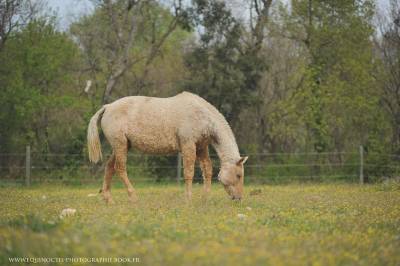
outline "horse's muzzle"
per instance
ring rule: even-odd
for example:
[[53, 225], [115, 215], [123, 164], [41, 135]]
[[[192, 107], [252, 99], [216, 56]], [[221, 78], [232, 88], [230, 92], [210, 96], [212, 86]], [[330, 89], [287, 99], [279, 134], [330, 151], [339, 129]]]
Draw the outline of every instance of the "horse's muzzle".
[[232, 200], [239, 201], [241, 201], [241, 196], [232, 196]]

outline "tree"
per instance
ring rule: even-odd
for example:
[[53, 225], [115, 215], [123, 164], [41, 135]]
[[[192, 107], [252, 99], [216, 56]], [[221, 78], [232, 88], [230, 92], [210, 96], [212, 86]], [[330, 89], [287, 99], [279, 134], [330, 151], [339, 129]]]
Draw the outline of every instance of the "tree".
[[[71, 132], [73, 138], [72, 129], [78, 125], [79, 117], [62, 116], [63, 110], [76, 107], [77, 98], [75, 88], [73, 67], [77, 62], [78, 51], [76, 46], [66, 34], [57, 31], [52, 20], [38, 18], [27, 24], [24, 28], [10, 36], [0, 55], [0, 85], [2, 89], [0, 96], [0, 124], [5, 125], [0, 132], [0, 149], [4, 152], [11, 152], [16, 149], [21, 150], [28, 143], [33, 146], [34, 151], [46, 152], [68, 145], [66, 132], [60, 132], [62, 135], [52, 135], [51, 132], [57, 130], [60, 125], [67, 132]], [[61, 136], [64, 138], [64, 142], [59, 141]], [[69, 120], [75, 123], [65, 123]]]
[[19, 0], [0, 0], [0, 52], [9, 37], [12, 33], [21, 29], [30, 22], [32, 18], [36, 15], [41, 6], [41, 1]]
[[373, 33], [372, 21], [374, 9], [373, 1], [342, 1], [338, 2], [326, 1], [292, 1], [293, 13], [288, 23], [292, 36], [303, 42], [309, 54], [309, 62], [305, 74], [305, 78], [297, 99], [304, 110], [304, 121], [309, 135], [308, 139], [314, 151], [323, 151], [335, 149], [340, 150], [367, 143], [372, 131], [379, 127], [377, 121], [382, 121], [382, 113], [379, 109], [379, 92], [376, 81], [372, 75], [376, 70], [373, 55], [373, 46], [371, 40]]
[[215, 105], [226, 117], [236, 132], [239, 140], [244, 140], [246, 135], [251, 134], [260, 127], [253, 128], [251, 132], [238, 130], [243, 124], [239, 116], [247, 109], [254, 110], [254, 106], [259, 107], [263, 104], [258, 94], [258, 86], [266, 67], [265, 56], [261, 52], [270, 5], [272, 1], [256, 1], [257, 13], [255, 27], [250, 29], [250, 35], [242, 23], [234, 17], [229, 7], [224, 1], [193, 1], [193, 6], [191, 10], [191, 16], [195, 27], [200, 28], [200, 43], [186, 57], [186, 65], [191, 74], [190, 80], [186, 83], [185, 88], [202, 96]]
[[137, 1], [128, 1], [124, 0], [114, 1], [105, 0], [103, 1], [98, 1], [94, 14], [83, 18], [71, 27], [71, 32], [77, 39], [85, 54], [88, 64], [88, 68], [96, 82], [102, 91], [102, 103], [110, 102], [113, 98], [112, 95], [116, 87], [128, 70], [132, 70], [139, 65], [141, 66], [141, 73], [136, 72], [135, 87], [139, 93], [145, 85], [151, 65], [158, 56], [167, 40], [177, 28], [181, 21], [184, 14], [182, 8], [181, 1], [174, 2], [173, 13], [156, 2], [151, 0]]
[[377, 36], [376, 43], [378, 49], [379, 57], [382, 61], [382, 66], [381, 70], [376, 77], [381, 83], [383, 88], [382, 102], [385, 109], [390, 118], [392, 129], [391, 146], [393, 152], [400, 154], [400, 2], [392, 0], [389, 8], [385, 15], [384, 13], [378, 14], [378, 27], [380, 36]]

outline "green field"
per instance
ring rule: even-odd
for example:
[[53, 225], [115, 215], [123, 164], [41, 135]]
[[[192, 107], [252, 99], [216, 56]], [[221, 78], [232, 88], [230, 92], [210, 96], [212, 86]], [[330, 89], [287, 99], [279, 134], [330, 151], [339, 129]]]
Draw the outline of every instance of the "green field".
[[[112, 190], [115, 204], [107, 207], [98, 196], [88, 197], [88, 194], [98, 192], [98, 186], [80, 187], [53, 185], [36, 186], [29, 188], [4, 186], [0, 190], [0, 265], [13, 264], [8, 259], [13, 257], [48, 258], [82, 258], [82, 261], [92, 258], [139, 258], [141, 265], [400, 265], [400, 185], [396, 183], [363, 186], [344, 184], [315, 185], [247, 186], [244, 201], [232, 202], [220, 186], [214, 185], [210, 196], [206, 199], [201, 197], [201, 185], [194, 185], [194, 197], [191, 205], [186, 204], [183, 198], [183, 186], [173, 185], [138, 186], [137, 190], [140, 200], [135, 206], [129, 202], [124, 189], [116, 188]], [[59, 214], [64, 207], [78, 210], [74, 216], [60, 219]], [[74, 264], [93, 264], [83, 262]]]

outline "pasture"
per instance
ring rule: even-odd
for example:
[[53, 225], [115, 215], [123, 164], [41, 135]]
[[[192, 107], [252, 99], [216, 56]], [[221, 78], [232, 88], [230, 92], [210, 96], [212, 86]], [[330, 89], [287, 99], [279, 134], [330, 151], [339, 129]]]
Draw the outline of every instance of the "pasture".
[[[125, 189], [115, 184], [112, 190], [115, 204], [107, 207], [99, 195], [87, 195], [97, 193], [99, 186], [85, 186], [81, 187], [54, 185], [43, 185], [26, 188], [14, 186], [5, 186], [0, 189], [0, 265], [15, 264], [8, 260], [13, 257], [48, 258], [138, 258], [136, 262], [127, 262], [121, 264], [162, 265], [400, 265], [400, 184], [394, 183], [361, 186], [352, 184], [299, 184], [270, 186], [250, 185], [245, 187], [245, 198], [240, 202], [230, 201], [221, 185], [213, 184], [210, 196], [206, 199], [202, 198], [202, 185], [194, 185], [192, 205], [185, 204], [183, 186], [173, 185], [137, 185], [139, 202], [133, 205], [129, 202]], [[60, 211], [66, 208], [73, 208], [77, 210], [74, 216], [59, 219]], [[76, 262], [75, 265], [87, 265], [95, 263]]]

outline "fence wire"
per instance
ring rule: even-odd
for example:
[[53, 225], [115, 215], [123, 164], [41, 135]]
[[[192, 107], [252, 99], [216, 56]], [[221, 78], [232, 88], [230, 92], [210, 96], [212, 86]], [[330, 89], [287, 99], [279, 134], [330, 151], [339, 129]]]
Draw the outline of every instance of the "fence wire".
[[[365, 153], [361, 157], [359, 152], [299, 152], [297, 153], [255, 153], [245, 154], [250, 157], [245, 166], [245, 172], [246, 182], [266, 183], [271, 182], [282, 182], [294, 180], [314, 181], [341, 180], [356, 182], [360, 180], [360, 172], [367, 180], [375, 180], [383, 178], [400, 177], [400, 154]], [[24, 180], [28, 172], [32, 180], [40, 182], [46, 180], [79, 180], [83, 182], [101, 180], [104, 172], [105, 162], [96, 165], [90, 164], [85, 154], [43, 153], [31, 152], [30, 157], [30, 162], [27, 166], [27, 153], [0, 153], [0, 180], [12, 180], [18, 182]], [[177, 155], [162, 156], [132, 153], [128, 155], [127, 167], [128, 173], [133, 182], [146, 182], [179, 181], [183, 180], [182, 164], [178, 164], [178, 159]], [[214, 172], [213, 177], [217, 176], [220, 161], [215, 153], [210, 155], [213, 162]], [[197, 163], [194, 178], [195, 182], [202, 180], [202, 174]]]

